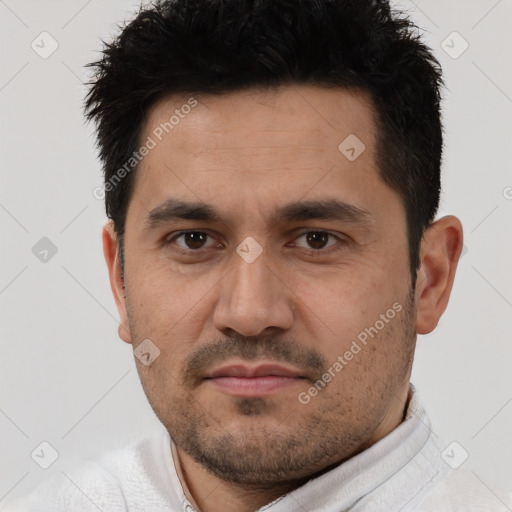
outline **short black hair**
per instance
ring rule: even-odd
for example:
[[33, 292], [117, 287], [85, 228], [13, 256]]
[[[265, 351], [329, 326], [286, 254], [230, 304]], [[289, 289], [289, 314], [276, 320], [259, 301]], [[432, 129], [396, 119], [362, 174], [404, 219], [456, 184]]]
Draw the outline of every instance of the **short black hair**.
[[173, 94], [225, 93], [251, 88], [266, 89], [283, 85], [302, 84], [363, 90], [370, 94], [376, 111], [377, 140], [376, 145], [377, 166], [381, 177], [402, 199], [406, 211], [411, 275], [414, 284], [419, 263], [419, 248], [424, 231], [433, 221], [439, 204], [442, 145], [442, 128], [440, 107], [442, 82], [441, 65], [421, 39], [418, 27], [404, 14], [392, 9], [386, 0], [160, 0], [140, 7], [132, 21], [120, 27], [121, 32], [111, 43], [104, 42], [101, 59], [88, 65], [95, 70], [85, 102], [85, 117], [97, 123], [97, 142], [105, 176], [105, 201], [107, 215], [113, 222], [122, 254], [126, 214], [135, 175], [131, 172], [113, 185], [112, 179], [140, 145], [140, 136], [148, 111], [158, 100]]

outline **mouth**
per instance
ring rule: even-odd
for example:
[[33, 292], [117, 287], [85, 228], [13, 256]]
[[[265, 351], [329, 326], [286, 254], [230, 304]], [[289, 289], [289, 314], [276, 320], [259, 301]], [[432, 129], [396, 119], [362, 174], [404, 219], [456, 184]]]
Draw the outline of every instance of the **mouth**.
[[272, 394], [303, 382], [306, 378], [298, 370], [275, 364], [263, 364], [253, 367], [241, 364], [233, 364], [218, 368], [209, 373], [205, 378], [206, 382], [216, 387], [216, 389], [234, 396], [262, 396]]

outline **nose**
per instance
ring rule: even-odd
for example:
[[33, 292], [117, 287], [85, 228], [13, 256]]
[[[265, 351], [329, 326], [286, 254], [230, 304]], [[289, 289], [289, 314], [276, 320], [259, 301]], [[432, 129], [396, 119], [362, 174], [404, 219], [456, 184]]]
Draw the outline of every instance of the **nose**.
[[257, 259], [249, 263], [243, 259], [237, 253], [233, 254], [232, 269], [219, 284], [219, 295], [216, 305], [213, 318], [215, 327], [225, 335], [230, 335], [233, 331], [246, 337], [267, 334], [275, 330], [285, 330], [290, 329], [293, 323], [294, 312], [293, 301], [294, 296], [284, 277], [279, 275], [267, 259], [264, 251]]

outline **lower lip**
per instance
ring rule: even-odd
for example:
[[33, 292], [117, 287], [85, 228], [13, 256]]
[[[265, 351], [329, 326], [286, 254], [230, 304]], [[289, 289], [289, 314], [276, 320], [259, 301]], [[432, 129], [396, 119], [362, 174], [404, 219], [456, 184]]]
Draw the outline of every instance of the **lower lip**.
[[282, 389], [303, 381], [303, 378], [282, 376], [263, 376], [259, 377], [220, 377], [208, 379], [208, 381], [224, 391], [234, 395], [257, 396], [268, 394]]

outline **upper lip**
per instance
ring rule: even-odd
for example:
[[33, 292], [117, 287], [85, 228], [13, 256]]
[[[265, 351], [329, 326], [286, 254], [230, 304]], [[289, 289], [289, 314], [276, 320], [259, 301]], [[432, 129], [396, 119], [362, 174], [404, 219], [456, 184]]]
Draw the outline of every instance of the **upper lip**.
[[275, 376], [298, 377], [302, 377], [299, 371], [276, 364], [270, 363], [268, 364], [261, 364], [257, 366], [251, 367], [241, 364], [231, 364], [220, 367], [210, 372], [206, 376], [206, 378], [229, 377], [250, 377]]

